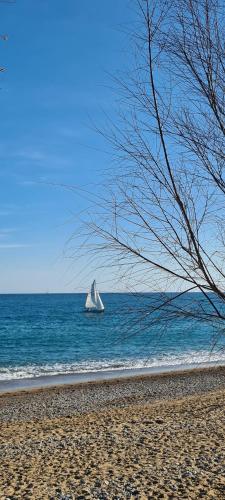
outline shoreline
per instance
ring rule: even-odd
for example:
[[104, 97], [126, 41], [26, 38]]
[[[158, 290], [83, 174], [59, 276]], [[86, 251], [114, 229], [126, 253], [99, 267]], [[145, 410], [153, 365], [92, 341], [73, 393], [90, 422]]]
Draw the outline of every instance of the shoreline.
[[225, 366], [203, 368], [154, 374], [143, 374], [130, 377], [116, 378], [111, 379], [49, 386], [47, 387], [29, 388], [0, 393], [0, 422], [27, 421], [48, 419], [102, 411], [109, 408], [124, 408], [135, 404], [141, 406], [158, 402], [174, 401], [189, 396], [203, 395], [220, 390], [225, 390]]
[[22, 391], [29, 391], [54, 387], [58, 387], [78, 385], [84, 383], [95, 383], [113, 380], [130, 379], [134, 379], [138, 377], [153, 376], [159, 376], [165, 374], [170, 374], [186, 372], [191, 372], [194, 370], [211, 370], [225, 368], [225, 362], [217, 362], [196, 363], [173, 365], [154, 367], [132, 368], [124, 368], [112, 369], [84, 372], [66, 373], [50, 375], [43, 375], [35, 377], [27, 377], [15, 379], [4, 380], [0, 380], [0, 395], [7, 393], [12, 393]]

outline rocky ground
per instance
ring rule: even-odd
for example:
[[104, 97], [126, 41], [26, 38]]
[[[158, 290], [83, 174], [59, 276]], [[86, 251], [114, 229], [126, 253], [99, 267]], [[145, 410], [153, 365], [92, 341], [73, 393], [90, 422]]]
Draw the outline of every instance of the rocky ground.
[[127, 499], [225, 499], [225, 371], [218, 369], [157, 377], [122, 381], [46, 390], [1, 397], [0, 456], [0, 499], [47, 499], [62, 500], [77, 499], [120, 500]]
[[0, 422], [7, 421], [23, 421], [47, 418], [51, 418], [89, 412], [95, 410], [101, 410], [106, 408], [119, 407], [125, 407], [135, 403], [140, 405], [161, 400], [169, 400], [197, 394], [203, 394], [209, 391], [225, 388], [225, 367], [216, 367], [218, 368], [203, 369], [146, 376], [132, 377], [125, 379], [118, 379], [102, 382], [94, 382], [48, 388], [23, 391], [18, 391], [14, 393], [0, 394]]

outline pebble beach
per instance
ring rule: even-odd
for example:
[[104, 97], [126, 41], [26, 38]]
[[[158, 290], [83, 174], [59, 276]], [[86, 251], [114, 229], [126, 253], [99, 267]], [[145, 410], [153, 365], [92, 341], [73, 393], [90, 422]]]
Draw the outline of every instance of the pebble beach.
[[0, 394], [0, 499], [59, 499], [63, 500], [78, 499], [159, 499], [225, 499], [225, 367], [213, 368], [113, 380], [104, 382], [95, 382]]

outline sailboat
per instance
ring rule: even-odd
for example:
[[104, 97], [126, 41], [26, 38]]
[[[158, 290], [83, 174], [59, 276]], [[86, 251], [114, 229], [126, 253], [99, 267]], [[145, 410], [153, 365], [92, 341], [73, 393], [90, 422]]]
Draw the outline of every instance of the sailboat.
[[96, 289], [96, 281], [94, 280], [91, 286], [91, 290], [87, 295], [85, 306], [86, 311], [91, 312], [103, 312], [104, 310], [104, 306], [99, 293]]

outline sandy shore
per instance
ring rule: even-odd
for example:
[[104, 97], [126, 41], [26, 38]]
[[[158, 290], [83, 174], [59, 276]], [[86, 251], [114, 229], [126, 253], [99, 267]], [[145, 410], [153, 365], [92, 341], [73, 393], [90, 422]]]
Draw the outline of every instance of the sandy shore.
[[4, 395], [0, 396], [0, 499], [103, 499], [195, 499], [199, 498], [216, 499], [225, 499], [225, 369], [221, 368], [130, 379], [63, 387]]

